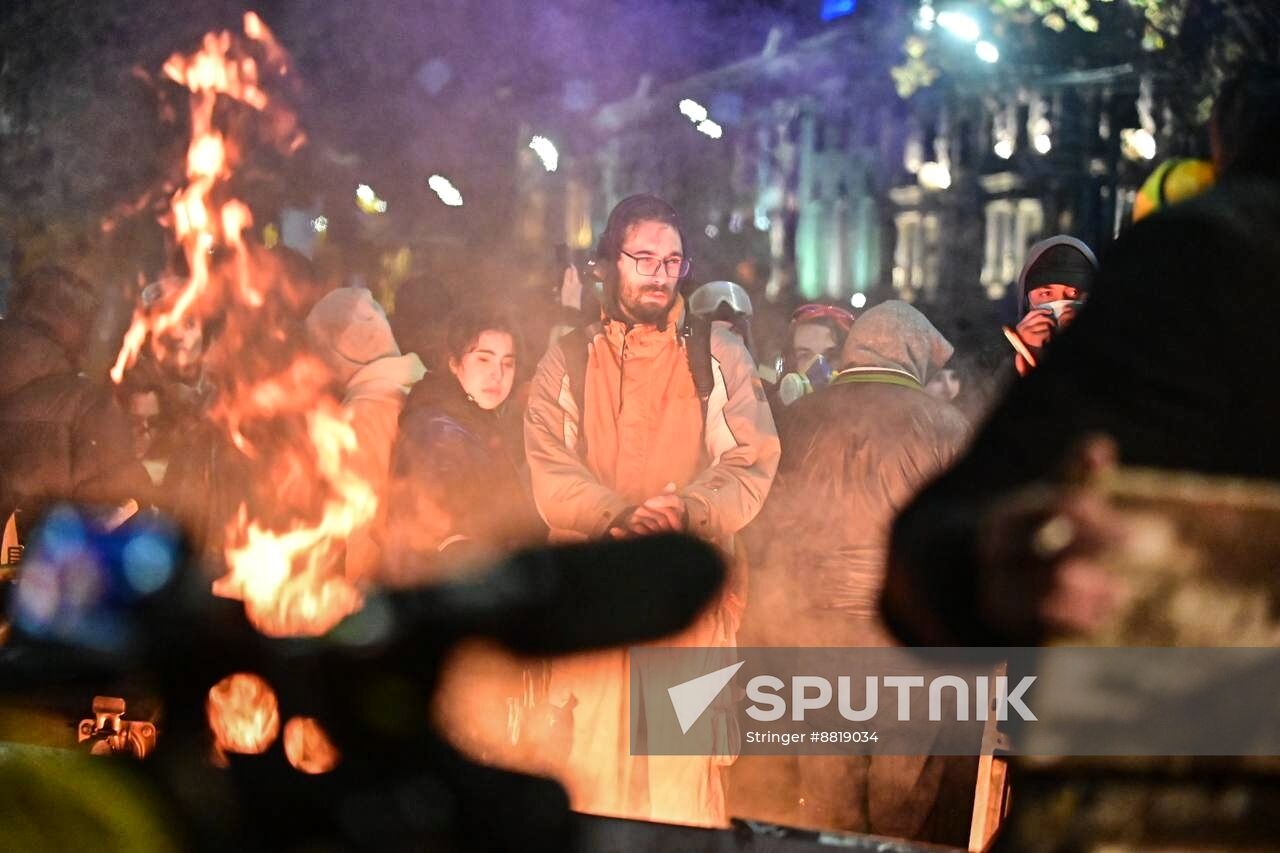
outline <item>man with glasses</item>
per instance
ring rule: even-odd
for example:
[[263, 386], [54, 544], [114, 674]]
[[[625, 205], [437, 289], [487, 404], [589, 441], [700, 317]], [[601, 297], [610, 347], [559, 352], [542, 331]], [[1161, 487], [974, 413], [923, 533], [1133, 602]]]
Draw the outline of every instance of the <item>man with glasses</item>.
[[[543, 357], [532, 384], [525, 434], [535, 500], [555, 539], [616, 538], [683, 530], [719, 544], [727, 554], [733, 554], [733, 536], [755, 516], [768, 492], [781, 455], [775, 428], [752, 357], [727, 323], [693, 319], [676, 287], [690, 266], [675, 210], [659, 198], [642, 194], [622, 200], [610, 215], [593, 263], [605, 291], [601, 320], [560, 339]], [[589, 812], [715, 826], [725, 823], [724, 796], [717, 767], [728, 756], [629, 756], [628, 659], [625, 650], [612, 650], [554, 662], [551, 697], [562, 705], [575, 697], [572, 751], [565, 779], [574, 807]], [[732, 646], [744, 603], [745, 589], [740, 572], [731, 577], [723, 593], [696, 622], [668, 643], [700, 648]]]

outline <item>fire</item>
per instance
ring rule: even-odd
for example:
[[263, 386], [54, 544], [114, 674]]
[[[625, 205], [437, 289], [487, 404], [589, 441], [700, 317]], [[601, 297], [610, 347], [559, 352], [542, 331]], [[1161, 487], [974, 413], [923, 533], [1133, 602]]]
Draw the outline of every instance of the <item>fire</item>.
[[299, 771], [310, 774], [323, 774], [335, 768], [340, 758], [340, 753], [331, 741], [324, 730], [314, 718], [304, 717], [292, 717], [286, 722], [284, 730], [284, 749], [289, 763]]
[[[352, 472], [346, 458], [355, 450], [356, 437], [340, 406], [329, 395], [330, 372], [320, 360], [306, 353], [289, 314], [305, 303], [275, 257], [245, 241], [254, 221], [248, 205], [230, 195], [228, 183], [244, 155], [244, 124], [222, 121], [235, 111], [264, 119], [255, 125], [280, 149], [290, 154], [306, 140], [292, 114], [269, 99], [264, 80], [288, 74], [289, 59], [261, 19], [251, 11], [243, 17], [243, 39], [227, 31], [206, 34], [195, 54], [174, 54], [163, 65], [163, 76], [190, 91], [190, 140], [185, 163], [186, 183], [171, 194], [169, 221], [188, 266], [179, 289], [160, 304], [136, 311], [111, 374], [118, 383], [149, 342], [182, 325], [220, 319], [221, 335], [208, 353], [206, 367], [218, 391], [206, 415], [252, 465], [248, 492], [224, 534], [227, 573], [213, 584], [215, 594], [244, 600], [247, 615], [259, 630], [274, 636], [320, 634], [363, 605], [360, 591], [343, 573], [343, 547], [350, 532], [375, 518], [379, 499], [368, 482]], [[242, 129], [237, 135], [214, 120]]]
[[299, 524], [283, 532], [274, 531], [248, 519], [246, 506], [242, 504], [233, 530], [243, 530], [244, 544], [227, 549], [226, 558], [230, 573], [215, 584], [216, 594], [244, 599], [249, 618], [262, 632], [275, 636], [323, 633], [363, 604], [359, 590], [344, 576], [329, 569], [350, 531], [371, 521], [378, 510], [377, 496], [367, 482], [344, 469], [343, 458], [356, 448], [355, 433], [340, 412], [331, 404], [308, 416], [309, 435], [316, 449], [320, 477], [331, 485], [332, 495], [325, 503], [322, 517], [317, 524]]
[[216, 747], [222, 751], [246, 754], [260, 754], [269, 749], [279, 735], [280, 719], [276, 695], [266, 681], [259, 676], [248, 673], [236, 673], [221, 680], [210, 689], [206, 703], [206, 712], [215, 740]]

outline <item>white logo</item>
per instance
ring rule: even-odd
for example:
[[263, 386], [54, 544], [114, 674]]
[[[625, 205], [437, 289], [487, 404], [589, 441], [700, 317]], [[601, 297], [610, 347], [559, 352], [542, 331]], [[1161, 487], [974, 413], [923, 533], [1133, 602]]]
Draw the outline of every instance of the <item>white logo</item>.
[[736, 663], [668, 688], [670, 698], [683, 734], [687, 734], [689, 730], [721, 692], [746, 661]]

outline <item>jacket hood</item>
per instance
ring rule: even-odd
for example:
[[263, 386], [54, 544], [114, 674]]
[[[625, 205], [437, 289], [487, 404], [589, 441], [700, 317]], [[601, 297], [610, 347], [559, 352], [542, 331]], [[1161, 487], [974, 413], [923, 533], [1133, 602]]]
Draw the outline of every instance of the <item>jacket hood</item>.
[[407, 395], [415, 384], [422, 380], [427, 371], [417, 354], [410, 353], [402, 356], [380, 358], [358, 369], [350, 378], [346, 387], [345, 400], [393, 397]]
[[385, 313], [369, 291], [362, 288], [343, 287], [330, 292], [313, 307], [306, 319], [306, 328], [317, 351], [333, 370], [343, 385], [349, 383], [355, 373], [376, 360], [401, 356]]
[[0, 325], [0, 352], [4, 352], [5, 366], [0, 372], [0, 397], [17, 390], [32, 381], [51, 375], [74, 372], [75, 366], [60, 345], [51, 337], [34, 327], [16, 320], [1, 320]]
[[894, 300], [882, 303], [864, 312], [852, 326], [842, 351], [842, 368], [871, 368], [892, 369], [907, 372], [923, 384], [932, 370], [944, 367], [955, 349], [921, 312], [904, 301]]
[[[1018, 291], [1020, 295], [1020, 313], [1026, 313], [1029, 279], [1047, 263], [1059, 264], [1064, 262], [1069, 269], [1068, 275], [1076, 281], [1062, 281], [1058, 283], [1074, 284], [1086, 292], [1098, 267], [1097, 258], [1089, 246], [1079, 239], [1066, 235], [1057, 235], [1035, 243], [1028, 251], [1026, 259], [1018, 277]], [[1054, 279], [1067, 276], [1049, 276]]]

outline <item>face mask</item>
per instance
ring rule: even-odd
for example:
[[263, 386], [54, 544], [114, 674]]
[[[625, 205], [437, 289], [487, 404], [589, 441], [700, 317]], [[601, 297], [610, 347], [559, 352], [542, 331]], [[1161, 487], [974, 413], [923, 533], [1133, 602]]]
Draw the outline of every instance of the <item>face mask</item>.
[[1078, 311], [1084, 304], [1084, 300], [1072, 300], [1065, 299], [1047, 302], [1032, 306], [1032, 310], [1047, 310], [1052, 311], [1055, 321], [1060, 319], [1063, 312], [1067, 307], [1072, 307]]

